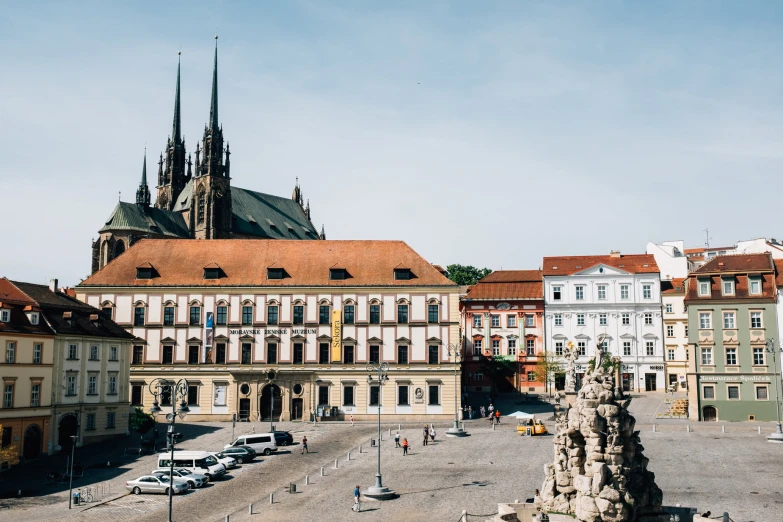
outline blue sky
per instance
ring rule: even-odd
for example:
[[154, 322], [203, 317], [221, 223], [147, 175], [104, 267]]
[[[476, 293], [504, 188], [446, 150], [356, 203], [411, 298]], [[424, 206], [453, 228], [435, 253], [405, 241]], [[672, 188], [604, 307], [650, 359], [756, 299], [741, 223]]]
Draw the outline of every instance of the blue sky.
[[0, 82], [0, 148], [3, 195], [0, 211], [0, 275], [39, 283], [53, 277], [72, 285], [90, 273], [90, 242], [111, 212], [121, 190], [123, 200], [134, 200], [146, 143], [152, 174], [171, 127], [177, 52], [182, 51], [183, 127], [189, 152], [194, 150], [208, 116], [214, 34], [219, 34], [220, 118], [232, 151], [232, 184], [277, 195], [289, 195], [298, 175], [318, 228], [323, 222], [329, 239], [403, 239], [432, 262], [473, 264], [493, 268], [538, 268], [544, 255], [642, 252], [648, 240], [685, 239], [687, 246], [702, 246], [707, 226], [714, 246], [760, 236], [781, 238], [776, 198], [783, 168], [783, 35], [783, 5], [779, 2], [462, 2], [17, 2], [0, 10], [0, 45], [4, 49]]

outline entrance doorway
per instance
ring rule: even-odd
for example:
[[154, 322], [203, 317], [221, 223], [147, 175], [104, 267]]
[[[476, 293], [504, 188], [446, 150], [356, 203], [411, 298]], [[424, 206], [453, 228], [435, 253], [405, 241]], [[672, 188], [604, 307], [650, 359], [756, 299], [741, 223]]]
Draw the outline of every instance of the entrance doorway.
[[67, 414], [60, 419], [58, 433], [58, 443], [63, 452], [70, 452], [73, 442], [71, 437], [77, 435], [78, 429], [78, 421], [76, 415], [72, 414]]
[[565, 374], [563, 373], [559, 373], [555, 374], [554, 379], [555, 388], [557, 391], [564, 390], [565, 386]]
[[653, 373], [645, 373], [645, 387], [646, 391], [656, 391], [656, 384], [657, 374]]
[[711, 406], [705, 406], [702, 410], [702, 420], [708, 422], [713, 422], [717, 421], [717, 412], [715, 407]]
[[42, 449], [42, 433], [40, 428], [36, 425], [31, 425], [26, 430], [24, 435], [23, 452], [24, 457], [28, 460], [37, 458], [40, 454]]
[[250, 399], [246, 398], [239, 398], [239, 412], [238, 419], [241, 423], [241, 421], [248, 421], [250, 417]]
[[[280, 418], [282, 411], [282, 395], [279, 386], [272, 384], [268, 384], [263, 390], [260, 399], [259, 410], [262, 421], [276, 420]], [[271, 412], [270, 409], [270, 401], [271, 403]]]
[[676, 387], [677, 383], [677, 374], [669, 374], [669, 386], [673, 386]]
[[292, 411], [291, 420], [301, 420], [303, 413], [303, 398], [294, 398], [292, 402]]

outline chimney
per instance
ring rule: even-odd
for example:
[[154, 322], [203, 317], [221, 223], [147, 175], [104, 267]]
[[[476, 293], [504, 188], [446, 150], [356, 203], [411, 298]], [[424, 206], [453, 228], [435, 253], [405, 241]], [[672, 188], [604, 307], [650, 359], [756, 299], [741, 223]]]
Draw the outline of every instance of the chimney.
[[52, 292], [57, 292], [58, 286], [58, 279], [50, 279], [49, 288]]
[[98, 322], [99, 320], [99, 314], [90, 314], [89, 319], [92, 322]]
[[618, 250], [611, 250], [610, 253], [610, 257], [614, 258], [618, 258], [621, 257], [621, 252]]
[[724, 264], [723, 262], [719, 262], [718, 265], [718, 267], [722, 268], [723, 266], [724, 268]]

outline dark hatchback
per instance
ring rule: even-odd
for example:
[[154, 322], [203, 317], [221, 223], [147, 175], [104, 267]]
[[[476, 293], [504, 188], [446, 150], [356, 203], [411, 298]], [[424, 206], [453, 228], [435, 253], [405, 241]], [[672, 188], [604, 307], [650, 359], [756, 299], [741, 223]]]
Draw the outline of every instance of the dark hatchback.
[[294, 443], [293, 436], [289, 432], [285, 431], [275, 431], [274, 435], [277, 446], [286, 446], [290, 445]]

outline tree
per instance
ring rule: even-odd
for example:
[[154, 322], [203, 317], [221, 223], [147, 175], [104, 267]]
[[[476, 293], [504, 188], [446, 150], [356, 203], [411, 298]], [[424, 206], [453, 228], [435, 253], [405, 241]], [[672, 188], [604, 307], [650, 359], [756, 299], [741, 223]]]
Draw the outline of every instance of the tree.
[[492, 270], [488, 268], [479, 269], [473, 266], [465, 266], [457, 264], [447, 265], [447, 277], [451, 280], [459, 285], [474, 285], [477, 281], [490, 274]]
[[549, 382], [554, 382], [555, 376], [556, 374], [565, 372], [562, 360], [549, 351], [539, 352], [535, 369], [536, 381], [543, 377], [547, 390]]
[[142, 435], [146, 434], [148, 432], [154, 427], [155, 423], [154, 417], [150, 414], [146, 413], [142, 409], [137, 407], [130, 417], [130, 424], [133, 429]]
[[[9, 445], [4, 447], [0, 447], [0, 469], [7, 462], [9, 466], [17, 464], [19, 460], [18, 452], [16, 446]], [[3, 430], [2, 424], [0, 424], [0, 434], [2, 434]]]
[[511, 357], [497, 355], [499, 356], [492, 355], [484, 358], [482, 365], [482, 369], [489, 378], [491, 383], [491, 397], [494, 399], [497, 395], [497, 382], [501, 379], [505, 379], [514, 375], [514, 363]]

